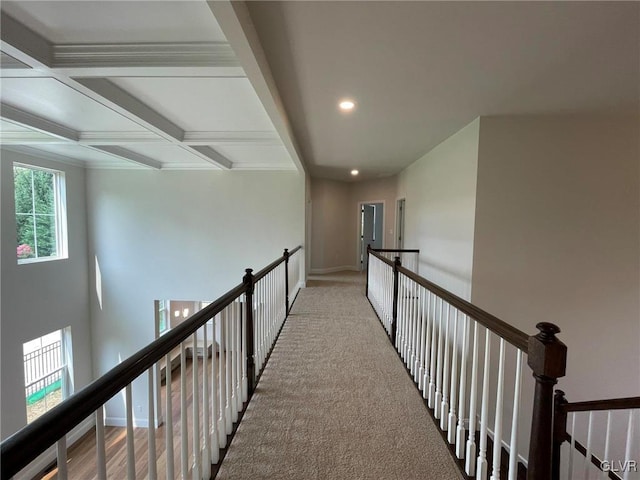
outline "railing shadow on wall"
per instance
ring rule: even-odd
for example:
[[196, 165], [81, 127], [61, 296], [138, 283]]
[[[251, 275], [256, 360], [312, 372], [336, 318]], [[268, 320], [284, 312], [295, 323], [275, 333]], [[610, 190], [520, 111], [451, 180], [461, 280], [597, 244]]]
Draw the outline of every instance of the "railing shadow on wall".
[[[283, 255], [255, 274], [248, 268], [241, 283], [175, 328], [133, 355], [87, 386], [4, 441], [0, 446], [0, 470], [2, 479], [10, 479], [53, 445], [57, 454], [57, 474], [59, 479], [68, 478], [66, 435], [85, 420], [95, 417], [95, 476], [99, 479], [144, 476], [156, 479], [158, 472], [158, 459], [162, 457], [167, 478], [211, 478], [249, 401], [301, 284], [302, 246], [290, 250], [285, 249]], [[158, 430], [150, 420], [146, 441], [147, 451], [144, 461], [140, 462], [140, 447], [133, 443], [142, 441], [134, 433], [132, 386], [134, 380], [145, 377], [149, 395], [147, 410], [148, 419], [156, 418], [154, 391], [161, 365], [171, 365], [171, 350], [180, 349], [179, 371], [175, 373], [168, 367], [164, 405], [157, 406], [173, 413], [164, 415], [165, 442], [157, 442]], [[126, 453], [117, 473], [112, 472], [105, 444], [104, 405], [119, 392], [124, 392], [126, 407]], [[197, 345], [200, 338], [208, 345], [208, 330], [214, 337], [211, 342], [217, 346], [209, 354], [205, 348], [201, 361], [193, 353], [189, 375], [186, 343]], [[172, 392], [172, 383], [178, 385], [180, 409], [172, 407], [178, 392]], [[136, 460], [145, 465], [144, 472], [136, 471]]]
[[[552, 392], [557, 379], [565, 375], [567, 348], [556, 336], [561, 330], [551, 323], [538, 323], [538, 335], [530, 336], [429, 281], [401, 264], [400, 255], [391, 260], [370, 248], [367, 275], [367, 297], [414, 381], [460, 468], [467, 477], [498, 479], [503, 471], [509, 479], [575, 479], [573, 462], [574, 450], [585, 456], [584, 473], [587, 479], [590, 466], [595, 465], [601, 474], [613, 479], [632, 478], [627, 474], [638, 472], [640, 463], [634, 456], [635, 416], [640, 405], [640, 397], [596, 402], [568, 403], [561, 391]], [[567, 429], [567, 413], [584, 410], [606, 410], [608, 415], [604, 456], [596, 457], [592, 453], [591, 416], [587, 444], [583, 447]], [[627, 409], [629, 420], [623, 460], [615, 463], [608, 459], [611, 411]], [[534, 378], [533, 411], [530, 418], [525, 418], [521, 407], [522, 373], [525, 356]], [[528, 454], [519, 446], [518, 431], [526, 421], [531, 425]], [[563, 442], [569, 442], [570, 449], [563, 463], [560, 452]], [[512, 361], [515, 365], [513, 376], [506, 379], [506, 365]], [[511, 404], [507, 405], [507, 388], [512, 391]], [[495, 344], [500, 346], [498, 356], [491, 355]], [[622, 478], [613, 473], [615, 468], [626, 473]]]

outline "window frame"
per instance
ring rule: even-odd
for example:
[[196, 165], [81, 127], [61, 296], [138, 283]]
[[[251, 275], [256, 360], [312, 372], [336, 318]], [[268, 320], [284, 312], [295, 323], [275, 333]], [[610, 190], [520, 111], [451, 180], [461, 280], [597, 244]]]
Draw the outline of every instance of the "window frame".
[[46, 262], [67, 259], [68, 255], [67, 211], [66, 206], [66, 176], [64, 171], [32, 164], [20, 162], [13, 162], [14, 188], [14, 217], [16, 220], [16, 236], [17, 234], [17, 214], [15, 200], [15, 169], [16, 167], [34, 171], [44, 171], [53, 175], [53, 192], [56, 251], [56, 255], [42, 256], [32, 258], [16, 259], [18, 265]]

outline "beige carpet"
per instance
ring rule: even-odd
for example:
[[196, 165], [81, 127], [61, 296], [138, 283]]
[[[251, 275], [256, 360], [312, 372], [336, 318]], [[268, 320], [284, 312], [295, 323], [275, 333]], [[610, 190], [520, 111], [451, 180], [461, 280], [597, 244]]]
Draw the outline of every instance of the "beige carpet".
[[408, 376], [364, 295], [364, 280], [361, 274], [346, 273], [312, 277], [306, 289], [301, 290], [238, 430], [216, 478], [223, 479], [439, 479], [458, 479], [462, 478], [424, 406], [421, 397]]

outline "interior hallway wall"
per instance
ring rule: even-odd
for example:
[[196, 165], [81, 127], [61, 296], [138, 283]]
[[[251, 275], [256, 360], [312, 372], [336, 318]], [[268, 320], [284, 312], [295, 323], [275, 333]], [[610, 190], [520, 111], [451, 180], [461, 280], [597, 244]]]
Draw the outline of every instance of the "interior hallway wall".
[[481, 119], [472, 297], [473, 302], [528, 333], [536, 333], [535, 324], [542, 321], [557, 323], [562, 330], [560, 337], [569, 349], [567, 377], [559, 382], [571, 402], [638, 395], [640, 391], [640, 271], [639, 150], [637, 117], [586, 116], [490, 117]]
[[379, 179], [359, 182], [345, 182], [316, 178], [312, 178], [312, 215], [311, 273], [327, 273], [333, 271], [360, 269], [359, 249], [360, 243], [359, 233], [360, 211], [360, 203], [384, 203], [384, 217], [383, 228], [385, 249], [393, 245], [396, 192], [396, 176]]
[[480, 132], [480, 120], [476, 119], [433, 149], [401, 172], [398, 177], [397, 198], [406, 198], [405, 209], [405, 249], [420, 248], [420, 260], [419, 271], [421, 275], [466, 299], [470, 299], [472, 276], [478, 154], [478, 143]]
[[[3, 149], [1, 153], [1, 261], [1, 361], [1, 433], [3, 439], [26, 425], [26, 413], [23, 356], [22, 344], [46, 334], [70, 326], [72, 336], [74, 385], [77, 391], [92, 381], [91, 335], [89, 313], [89, 290], [87, 252], [87, 218], [84, 169], [66, 164], [53, 162]], [[16, 232], [13, 178], [13, 161], [65, 172], [68, 243], [69, 258], [18, 265], [16, 258]]]
[[[87, 175], [91, 270], [91, 303], [95, 376], [100, 375], [154, 339], [154, 299], [171, 299], [212, 301], [241, 282], [245, 267], [260, 269], [281, 255], [285, 247], [291, 248], [303, 243], [305, 234], [305, 176], [294, 172], [142, 171], [88, 170]], [[134, 384], [134, 415], [139, 426], [146, 426], [146, 380]], [[107, 415], [111, 423], [117, 424], [124, 419], [122, 396], [117, 396], [108, 404]], [[97, 276], [101, 276], [101, 303], [95, 293]]]

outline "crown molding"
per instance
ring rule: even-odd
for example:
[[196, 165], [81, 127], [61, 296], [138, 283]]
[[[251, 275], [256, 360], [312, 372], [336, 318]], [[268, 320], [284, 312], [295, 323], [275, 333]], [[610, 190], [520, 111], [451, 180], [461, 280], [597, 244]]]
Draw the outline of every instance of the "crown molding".
[[86, 167], [87, 162], [58, 154], [41, 150], [30, 146], [20, 145], [2, 145], [2, 149], [9, 151], [26, 155], [39, 159], [42, 159], [70, 165], [78, 167]]

